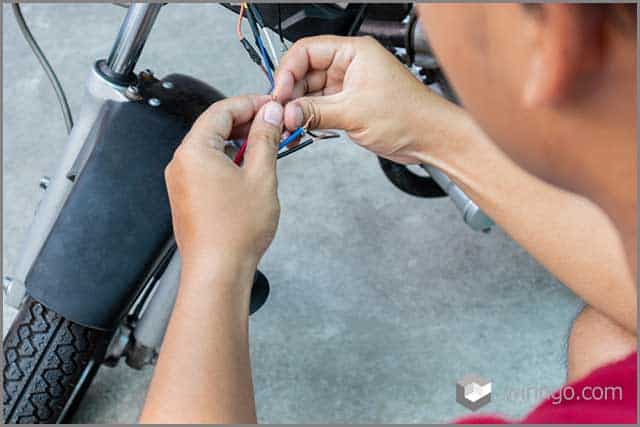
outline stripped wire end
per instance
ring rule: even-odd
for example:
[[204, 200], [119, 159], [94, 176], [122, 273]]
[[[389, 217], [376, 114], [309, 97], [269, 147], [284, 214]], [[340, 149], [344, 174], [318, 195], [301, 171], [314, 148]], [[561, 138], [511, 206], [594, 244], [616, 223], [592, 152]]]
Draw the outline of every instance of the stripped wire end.
[[314, 118], [314, 115], [312, 114], [302, 127], [303, 131], [306, 133], [310, 124]]

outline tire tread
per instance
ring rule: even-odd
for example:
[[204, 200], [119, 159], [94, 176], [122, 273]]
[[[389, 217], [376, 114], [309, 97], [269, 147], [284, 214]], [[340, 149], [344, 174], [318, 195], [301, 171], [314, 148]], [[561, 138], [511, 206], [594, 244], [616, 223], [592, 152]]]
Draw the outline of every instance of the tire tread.
[[57, 422], [87, 364], [94, 356], [100, 344], [105, 339], [105, 333], [70, 322], [28, 296], [4, 340], [3, 393], [4, 423], [53, 423]]

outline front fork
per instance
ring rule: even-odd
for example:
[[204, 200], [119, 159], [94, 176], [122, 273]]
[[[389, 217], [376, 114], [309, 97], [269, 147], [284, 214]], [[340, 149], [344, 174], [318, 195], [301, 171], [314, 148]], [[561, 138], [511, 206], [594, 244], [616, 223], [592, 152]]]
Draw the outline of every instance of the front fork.
[[82, 161], [91, 150], [88, 136], [96, 121], [102, 108], [107, 101], [128, 102], [126, 92], [128, 85], [131, 81], [133, 69], [138, 60], [162, 4], [132, 4], [129, 8], [107, 61], [97, 61], [86, 82], [84, 102], [79, 115], [70, 134], [66, 148], [53, 179], [42, 181], [42, 186], [47, 188], [41, 203], [28, 232], [26, 242], [12, 277], [3, 278], [3, 286], [7, 304], [18, 309], [25, 294], [25, 279], [33, 265], [74, 184], [74, 178], [82, 169]]

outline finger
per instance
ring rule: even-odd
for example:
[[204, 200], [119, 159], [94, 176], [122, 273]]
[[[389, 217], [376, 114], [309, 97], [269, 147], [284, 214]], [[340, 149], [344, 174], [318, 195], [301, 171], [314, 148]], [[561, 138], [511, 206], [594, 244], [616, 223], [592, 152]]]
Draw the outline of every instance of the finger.
[[248, 136], [247, 151], [245, 155], [245, 162], [243, 166], [249, 173], [264, 176], [271, 176], [275, 177], [275, 168], [279, 143], [281, 138], [284, 112], [283, 107], [278, 103], [273, 101], [264, 105], [256, 115]]
[[235, 140], [246, 139], [249, 133], [251, 126], [251, 122], [248, 122], [234, 127], [232, 130], [228, 138], [230, 140]]
[[289, 101], [294, 95], [294, 89], [296, 82], [301, 81], [309, 73], [313, 71], [326, 71], [329, 77], [344, 75], [355, 55], [355, 49], [350, 38], [334, 36], [318, 36], [298, 40], [288, 51], [281, 60], [275, 78], [274, 96], [281, 102]]
[[327, 81], [327, 72], [324, 70], [313, 70], [308, 73], [304, 78], [296, 82], [292, 94], [292, 99], [298, 98], [306, 95], [312, 92], [321, 92], [325, 89]]
[[289, 103], [285, 106], [284, 120], [285, 128], [292, 131], [302, 126], [310, 120], [309, 125], [309, 129], [343, 129], [348, 130], [348, 123], [345, 122], [345, 113], [348, 109], [346, 108], [343, 93], [333, 94], [335, 95], [311, 97], [303, 97]]
[[225, 140], [229, 139], [235, 128], [240, 128], [244, 125], [250, 122], [257, 112], [270, 98], [268, 95], [247, 95], [229, 98], [216, 102], [200, 115], [192, 127], [187, 138], [185, 138], [185, 143], [192, 144], [202, 144], [208, 147], [223, 150]]

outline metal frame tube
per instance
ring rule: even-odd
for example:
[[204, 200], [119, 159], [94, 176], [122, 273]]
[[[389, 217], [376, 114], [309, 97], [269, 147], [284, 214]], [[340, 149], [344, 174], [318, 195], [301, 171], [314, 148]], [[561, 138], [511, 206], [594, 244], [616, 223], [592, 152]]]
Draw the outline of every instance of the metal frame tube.
[[107, 61], [107, 66], [112, 73], [118, 76], [126, 77], [131, 74], [139, 58], [143, 48], [155, 21], [162, 4], [156, 3], [147, 4], [137, 3], [129, 6], [127, 14], [121, 26], [115, 42]]
[[489, 232], [494, 224], [493, 220], [487, 215], [452, 181], [444, 173], [432, 166], [425, 164], [421, 166], [428, 172], [432, 179], [436, 181], [447, 194], [461, 213], [464, 221], [469, 227], [476, 231]]

